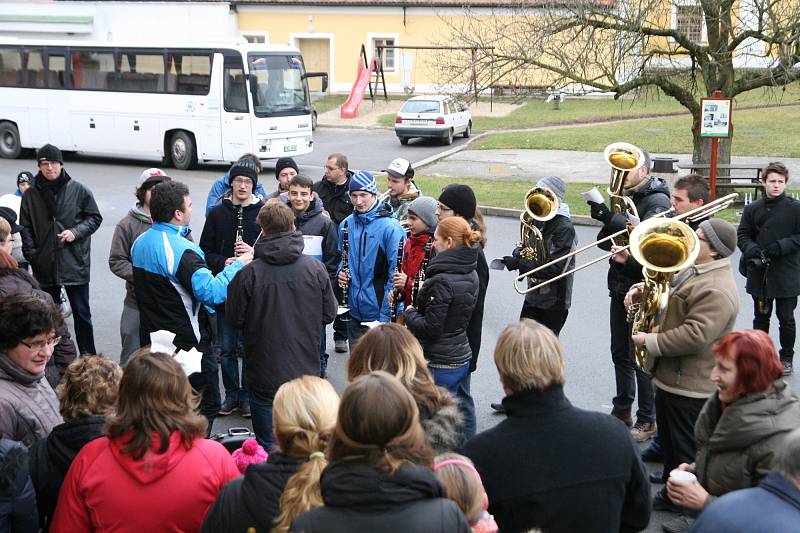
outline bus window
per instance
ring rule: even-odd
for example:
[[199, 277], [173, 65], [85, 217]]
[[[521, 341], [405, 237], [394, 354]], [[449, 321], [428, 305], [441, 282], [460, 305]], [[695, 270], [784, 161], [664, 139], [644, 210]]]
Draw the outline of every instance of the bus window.
[[9, 87], [15, 87], [20, 85], [21, 79], [21, 56], [19, 47], [12, 47], [10, 48], [0, 48], [0, 86]]
[[26, 49], [23, 50], [23, 78], [22, 82], [23, 86], [28, 87], [40, 88], [44, 87], [45, 76], [44, 61], [42, 49]]
[[66, 59], [64, 54], [56, 54], [48, 53], [47, 80], [47, 88], [66, 88]]
[[302, 77], [303, 73], [302, 61], [299, 56], [255, 54], [251, 52], [248, 56], [250, 75], [256, 77], [258, 89], [254, 95], [254, 109], [256, 116], [285, 116], [310, 113], [305, 81]]
[[212, 57], [210, 53], [169, 53], [167, 61], [167, 92], [181, 94], [208, 94], [210, 89], [211, 63]]
[[223, 79], [224, 87], [224, 107], [225, 111], [231, 112], [248, 113], [247, 91], [243, 63], [229, 58], [225, 58]]
[[115, 69], [114, 54], [112, 51], [72, 51], [71, 56], [71, 68], [73, 84], [73, 88], [78, 89], [99, 89], [104, 90], [112, 88], [111, 83]]
[[125, 92], [163, 92], [164, 87], [163, 82], [165, 74], [163, 53], [145, 52], [126, 52], [119, 53], [119, 71], [115, 85], [115, 90]]

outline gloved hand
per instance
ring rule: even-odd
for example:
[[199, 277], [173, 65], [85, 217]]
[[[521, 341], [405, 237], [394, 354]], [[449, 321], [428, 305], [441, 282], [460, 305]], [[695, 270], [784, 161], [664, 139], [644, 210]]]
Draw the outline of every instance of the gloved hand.
[[591, 202], [586, 202], [589, 204], [592, 218], [606, 224], [610, 221], [613, 216], [613, 214], [608, 207], [603, 203]]
[[760, 251], [759, 255], [748, 260], [747, 262], [748, 266], [752, 268], [757, 270], [768, 267], [771, 261], [770, 259], [764, 251]]
[[766, 257], [770, 258], [774, 258], [779, 256], [781, 251], [778, 242], [772, 242], [763, 249], [763, 253]]
[[503, 263], [509, 271], [514, 271], [519, 269], [519, 258], [512, 256], [504, 256], [502, 260]]

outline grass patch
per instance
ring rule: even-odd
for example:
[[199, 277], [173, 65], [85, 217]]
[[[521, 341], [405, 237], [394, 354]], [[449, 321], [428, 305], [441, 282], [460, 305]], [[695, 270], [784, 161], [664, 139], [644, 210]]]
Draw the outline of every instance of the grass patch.
[[386, 127], [393, 127], [396, 116], [393, 112], [392, 114], [386, 114], [379, 116], [378, 121], [378, 125]]
[[313, 102], [314, 107], [317, 111], [318, 115], [339, 107], [346, 101], [347, 97], [346, 95], [328, 95], [315, 100]]
[[[533, 132], [511, 132], [494, 134], [476, 141], [470, 148], [477, 149], [544, 149], [602, 151], [609, 143], [625, 140], [646, 148], [656, 149], [661, 153], [692, 153], [690, 129], [692, 119], [687, 115], [681, 116], [639, 120], [618, 124], [598, 125], [585, 127]], [[735, 156], [791, 157], [800, 157], [800, 139], [796, 135], [796, 113], [779, 108], [766, 108], [751, 110], [740, 110], [734, 113], [734, 133], [732, 151]]]

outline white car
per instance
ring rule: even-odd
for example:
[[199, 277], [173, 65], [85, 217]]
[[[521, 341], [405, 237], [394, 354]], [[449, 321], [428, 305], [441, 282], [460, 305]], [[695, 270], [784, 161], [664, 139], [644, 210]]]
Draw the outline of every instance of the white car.
[[470, 137], [472, 126], [472, 119], [471, 114], [466, 104], [456, 102], [451, 96], [437, 95], [431, 96], [416, 96], [406, 101], [397, 115], [394, 126], [395, 132], [401, 144], [406, 145], [411, 137], [442, 139], [447, 145], [452, 144], [454, 136], [459, 134], [466, 138]]

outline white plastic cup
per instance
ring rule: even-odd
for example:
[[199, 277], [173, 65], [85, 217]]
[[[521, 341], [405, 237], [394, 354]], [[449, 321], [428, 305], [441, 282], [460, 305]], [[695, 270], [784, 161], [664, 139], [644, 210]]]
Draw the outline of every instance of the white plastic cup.
[[672, 470], [670, 473], [670, 479], [675, 482], [686, 484], [694, 483], [698, 482], [696, 476], [692, 473], [687, 471], [679, 470]]

